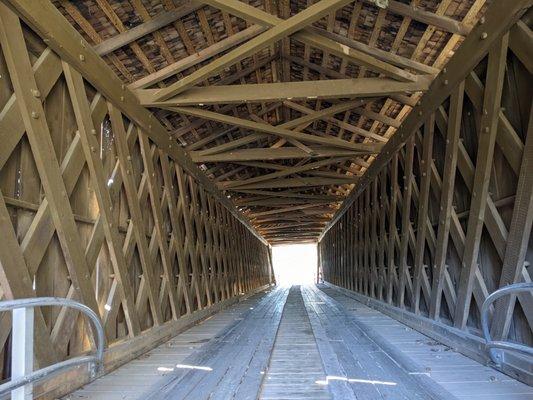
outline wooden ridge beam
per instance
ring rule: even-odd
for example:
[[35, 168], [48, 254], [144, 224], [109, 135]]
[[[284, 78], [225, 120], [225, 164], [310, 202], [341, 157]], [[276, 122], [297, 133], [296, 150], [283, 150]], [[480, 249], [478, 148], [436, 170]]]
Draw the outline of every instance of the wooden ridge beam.
[[165, 100], [184, 91], [210, 77], [222, 71], [226, 68], [289, 35], [320, 19], [326, 15], [350, 3], [352, 0], [321, 0], [292, 17], [280, 23], [242, 45], [192, 73], [186, 77], [171, 85], [158, 91], [154, 96], [154, 100], [160, 101]]
[[293, 214], [284, 214], [282, 221], [277, 217], [266, 217], [259, 220], [254, 221], [255, 226], [259, 226], [262, 224], [269, 224], [283, 222], [292, 221], [297, 223], [306, 222], [321, 222], [326, 223], [331, 219], [327, 216], [305, 215], [301, 213], [297, 213]]
[[275, 231], [270, 231], [265, 233], [265, 237], [270, 238], [282, 236], [290, 236], [296, 238], [300, 237], [301, 234], [308, 236], [309, 235], [317, 235], [321, 232], [319, 231], [320, 227], [308, 227], [302, 226], [298, 227], [286, 229], [282, 229]]
[[238, 104], [256, 102], [268, 102], [288, 100], [302, 100], [373, 97], [381, 97], [428, 90], [430, 80], [424, 76], [413, 82], [403, 82], [386, 78], [365, 78], [286, 82], [264, 83], [232, 85], [200, 86], [190, 88], [183, 93], [163, 101], [155, 100], [156, 94], [161, 89], [149, 89], [137, 90], [136, 93], [142, 105], [153, 107], [203, 105], [222, 104]]
[[286, 234], [293, 233], [291, 234], [306, 233], [311, 233], [319, 234], [322, 228], [320, 225], [316, 226], [310, 226], [312, 225], [307, 226], [303, 225], [304, 226], [282, 227], [278, 228], [274, 230], [270, 230], [264, 231], [265, 237], [281, 234], [281, 233]]
[[[339, 113], [342, 113], [350, 110], [354, 108], [362, 106], [369, 102], [366, 100], [360, 99], [355, 101], [341, 102], [332, 106], [318, 110], [312, 110], [304, 115], [300, 117], [287, 122], [279, 126], [289, 129], [299, 127], [303, 125], [308, 124], [315, 121], [319, 119], [325, 119], [333, 116]], [[285, 104], [286, 102], [282, 103]]]
[[331, 218], [326, 215], [305, 215], [301, 213], [289, 213], [282, 216], [283, 217], [275, 216], [268, 216], [263, 218], [259, 220], [254, 221], [255, 224], [259, 226], [262, 224], [269, 224], [283, 222], [292, 221], [297, 223], [319, 221], [323, 222], [327, 221]]
[[282, 238], [271, 238], [267, 241], [274, 247], [278, 245], [291, 244], [298, 244], [313, 243], [317, 243], [317, 241], [315, 237], [311, 238], [293, 238], [295, 237], [288, 239]]
[[319, 234], [316, 232], [299, 232], [297, 235], [297, 239], [293, 239], [295, 235], [295, 233], [291, 231], [287, 231], [289, 232], [281, 232], [273, 234], [267, 236], [270, 241], [271, 238], [290, 237], [292, 241], [293, 240], [297, 240], [299, 238], [303, 238], [303, 237], [307, 238], [311, 237], [315, 237]]

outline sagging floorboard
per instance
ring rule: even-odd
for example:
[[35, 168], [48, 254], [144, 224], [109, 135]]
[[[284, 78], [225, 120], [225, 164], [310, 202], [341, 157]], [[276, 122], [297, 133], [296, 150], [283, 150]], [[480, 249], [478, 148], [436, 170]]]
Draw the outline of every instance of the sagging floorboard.
[[174, 338], [165, 344], [69, 396], [70, 399], [108, 400], [251, 399], [286, 400], [307, 399], [355, 399], [359, 400], [408, 399], [520, 400], [533, 398], [533, 389], [451, 350], [391, 318], [349, 297], [333, 288], [320, 285], [275, 289], [267, 293], [254, 296], [220, 313]]

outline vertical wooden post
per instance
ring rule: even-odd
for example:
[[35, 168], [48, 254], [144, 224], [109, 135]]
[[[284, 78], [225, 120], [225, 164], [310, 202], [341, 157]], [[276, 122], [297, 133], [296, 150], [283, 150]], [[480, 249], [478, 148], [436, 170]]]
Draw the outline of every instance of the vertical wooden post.
[[424, 132], [422, 154], [420, 162], [420, 168], [421, 178], [420, 191], [418, 199], [417, 231], [415, 249], [413, 296], [413, 308], [415, 313], [419, 315], [420, 292], [423, 270], [423, 262], [426, 236], [429, 194], [430, 190], [430, 165], [432, 160], [434, 128], [435, 124], [435, 114], [433, 113], [424, 125]]
[[450, 107], [446, 137], [445, 158], [443, 178], [441, 187], [440, 208], [438, 224], [438, 229], [434, 259], [432, 289], [429, 314], [430, 318], [438, 319], [440, 311], [446, 266], [446, 252], [448, 245], [453, 199], [458, 152], [458, 148], [460, 133], [464, 94], [464, 81], [452, 92], [450, 99]]
[[388, 246], [388, 274], [387, 297], [387, 303], [392, 304], [393, 294], [393, 289], [395, 274], [395, 251], [396, 229], [397, 231], [396, 222], [397, 203], [398, 181], [397, 177], [398, 173], [398, 155], [396, 152], [393, 156], [391, 163], [391, 191], [389, 211], [389, 223]]
[[502, 38], [496, 41], [489, 53], [487, 75], [482, 114], [480, 124], [479, 141], [471, 203], [466, 235], [461, 274], [457, 298], [454, 326], [464, 330], [467, 322], [470, 307], [474, 275], [478, 267], [477, 262], [487, 200], [494, 149], [498, 125], [498, 119], [500, 108], [508, 43], [508, 34], [505, 34]]
[[407, 141], [404, 162], [404, 174], [403, 178], [404, 182], [404, 189], [402, 198], [401, 233], [398, 281], [398, 307], [404, 308], [405, 288], [408, 272], [407, 259], [408, 246], [411, 224], [410, 217], [411, 203], [413, 172], [414, 144], [415, 137], [413, 133]]

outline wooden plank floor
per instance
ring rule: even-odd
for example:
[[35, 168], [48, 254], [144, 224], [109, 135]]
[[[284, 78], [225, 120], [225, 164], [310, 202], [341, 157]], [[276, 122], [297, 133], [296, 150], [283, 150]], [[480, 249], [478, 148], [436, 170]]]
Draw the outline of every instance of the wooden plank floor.
[[265, 376], [259, 399], [273, 399], [332, 399], [327, 387], [316, 383], [324, 380], [325, 375], [320, 355], [305, 307], [299, 286], [293, 286], [289, 293], [277, 335], [268, 370]]
[[205, 399], [241, 399], [256, 398], [265, 372], [267, 367], [288, 292], [288, 288], [278, 288], [265, 296], [245, 314], [244, 318], [233, 325], [221, 335], [190, 356], [185, 361], [186, 365], [199, 366], [206, 369], [177, 369], [168, 375], [163, 385], [154, 386], [151, 394], [146, 399], [153, 400], [188, 399], [192, 400]]
[[185, 359], [208, 344], [212, 340], [222, 335], [224, 331], [237, 322], [242, 320], [243, 316], [264, 297], [266, 293], [260, 293], [244, 300], [214, 315], [141, 356], [65, 397], [64, 400], [143, 400], [148, 397], [153, 388], [164, 383], [167, 375], [173, 371], [177, 365], [186, 366]]
[[533, 388], [529, 387], [457, 353], [333, 288], [322, 286], [276, 288], [268, 293], [256, 295], [225, 310], [175, 337], [171, 340], [67, 397], [72, 400], [112, 400], [249, 399], [293, 400], [300, 399], [351, 399], [366, 400], [395, 399], [533, 400]]
[[400, 365], [392, 360], [386, 350], [380, 346], [370, 337], [350, 318], [344, 307], [333, 300], [315, 287], [305, 287], [302, 294], [316, 338], [320, 344], [319, 348], [325, 368], [326, 378], [322, 384], [327, 385], [335, 398], [368, 400], [381, 399], [415, 400], [436, 399], [448, 399], [452, 397], [442, 387], [431, 387], [420, 382]]
[[455, 398], [463, 400], [533, 400], [533, 388], [493, 369], [483, 365], [459, 353], [408, 327], [392, 318], [357, 301], [332, 288], [320, 285], [320, 290], [330, 299], [338, 303], [354, 321], [360, 324], [368, 334], [378, 341], [391, 349], [390, 354], [393, 359], [397, 360], [401, 359], [403, 364], [409, 364], [409, 373], [426, 376], [442, 387]]

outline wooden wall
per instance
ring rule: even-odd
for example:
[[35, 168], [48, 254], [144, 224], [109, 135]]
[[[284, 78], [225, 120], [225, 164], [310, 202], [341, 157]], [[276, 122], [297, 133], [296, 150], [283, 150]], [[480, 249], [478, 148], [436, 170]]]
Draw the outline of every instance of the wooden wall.
[[[408, 118], [398, 133], [403, 140], [390, 142], [376, 161], [379, 167], [368, 171], [366, 180], [357, 185], [349, 205], [339, 213], [336, 221], [321, 239], [319, 249], [323, 278], [330, 283], [360, 294], [360, 299], [375, 299], [398, 317], [415, 321], [408, 315], [394, 310], [402, 310], [421, 318], [414, 326], [431, 334], [432, 321], [442, 323], [460, 332], [480, 336], [480, 308], [488, 294], [500, 287], [513, 283], [530, 281], [533, 246], [530, 233], [533, 219], [533, 116], [531, 107], [533, 54], [530, 10], [517, 22], [524, 9], [495, 12], [497, 5], [487, 12], [487, 17], [465, 42], [466, 51], [459, 50]], [[492, 332], [498, 338], [533, 345], [533, 295], [523, 295], [498, 301], [492, 312]], [[491, 28], [509, 23], [500, 35]], [[486, 51], [477, 50], [485, 40], [490, 41]], [[510, 8], [519, 1], [506, 2]], [[477, 58], [469, 68], [470, 57]]]
[[[65, 297], [83, 302], [99, 314], [104, 324], [109, 347], [128, 340], [146, 338], [144, 348], [149, 347], [151, 335], [166, 326], [185, 317], [273, 282], [269, 247], [238, 220], [219, 194], [205, 188], [183, 166], [178, 153], [156, 145], [145, 132], [157, 128], [155, 119], [143, 126], [122, 112], [124, 96], [114, 101], [91, 86], [78, 71], [50, 48], [4, 5], [0, 6], [0, 298], [7, 299], [46, 296]], [[81, 316], [67, 309], [43, 308], [36, 312], [36, 360], [41, 367], [93, 348], [92, 333]], [[0, 315], [0, 341], [2, 376], [8, 376], [10, 313]], [[85, 62], [81, 54], [77, 62]]]

